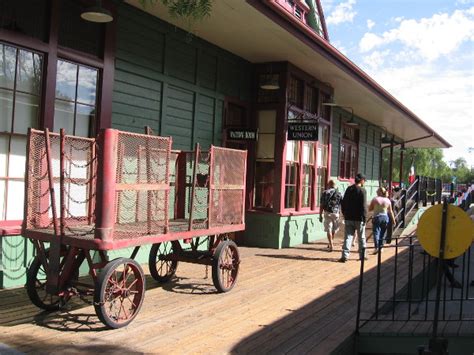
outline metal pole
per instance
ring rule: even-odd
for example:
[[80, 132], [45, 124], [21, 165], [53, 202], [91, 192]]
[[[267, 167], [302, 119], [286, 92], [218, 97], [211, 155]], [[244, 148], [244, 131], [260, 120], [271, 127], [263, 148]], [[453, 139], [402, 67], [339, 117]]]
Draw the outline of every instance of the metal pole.
[[[402, 187], [403, 176], [403, 172], [404, 154], [404, 150], [402, 149], [400, 152], [400, 160], [399, 177], [399, 185], [401, 189]], [[403, 149], [404, 148], [403, 144], [402, 147]]]
[[446, 242], [446, 227], [447, 221], [448, 203], [446, 198], [443, 202], [442, 214], [441, 227], [440, 246], [437, 269], [437, 284], [435, 306], [435, 311], [434, 316], [432, 337], [430, 340], [430, 351], [435, 351], [440, 354], [444, 353], [442, 350], [447, 343], [440, 339], [438, 339], [438, 328], [439, 314], [441, 291], [442, 278], [444, 265], [444, 258]]
[[[358, 301], [357, 306], [356, 327], [356, 334], [359, 334], [360, 322], [361, 305], [363, 286], [364, 265], [365, 257], [361, 259], [360, 267], [359, 288]], [[364, 256], [366, 251], [363, 247], [363, 254]]]

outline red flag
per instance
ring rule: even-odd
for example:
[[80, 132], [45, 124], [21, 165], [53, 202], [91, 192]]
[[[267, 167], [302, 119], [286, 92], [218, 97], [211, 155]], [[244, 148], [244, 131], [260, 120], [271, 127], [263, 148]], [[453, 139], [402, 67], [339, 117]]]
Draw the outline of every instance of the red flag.
[[412, 161], [412, 164], [410, 168], [408, 179], [409, 185], [411, 185], [415, 180], [415, 169]]

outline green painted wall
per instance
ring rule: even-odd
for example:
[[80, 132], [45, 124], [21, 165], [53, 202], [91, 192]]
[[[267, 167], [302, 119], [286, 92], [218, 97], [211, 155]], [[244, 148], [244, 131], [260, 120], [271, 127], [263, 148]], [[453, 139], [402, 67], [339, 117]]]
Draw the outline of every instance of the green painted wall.
[[[359, 117], [355, 116], [355, 121], [359, 123], [359, 147], [358, 172], [365, 174], [368, 180], [378, 181], [379, 177], [381, 138], [381, 130], [369, 124]], [[331, 169], [331, 176], [338, 177], [339, 167], [339, 149], [341, 142], [341, 121], [346, 121], [350, 119], [350, 113], [339, 108], [334, 108], [333, 115], [333, 122], [331, 142], [332, 144]]]
[[221, 139], [224, 99], [227, 96], [246, 101], [250, 101], [251, 77], [252, 71], [251, 64], [243, 59], [176, 28], [156, 18], [126, 4], [122, 4], [119, 9], [116, 58], [115, 84], [114, 82], [112, 124], [114, 128], [130, 131], [143, 132], [143, 127], [147, 125], [160, 135], [173, 137], [173, 148], [190, 150], [197, 141], [206, 149], [210, 144], [220, 145]]
[[319, 215], [285, 216], [285, 217], [267, 213], [255, 213], [251, 212], [246, 214], [246, 229], [243, 237], [239, 239], [239, 243], [248, 246], [254, 246], [272, 248], [283, 248], [290, 247], [314, 241], [322, 238], [326, 238], [322, 224], [318, 222]]
[[[196, 37], [191, 37], [186, 33], [169, 24], [126, 4], [119, 4], [117, 24], [117, 35], [112, 113], [112, 126], [117, 129], [143, 133], [145, 126], [149, 126], [158, 134], [165, 136], [173, 136], [173, 149], [191, 150], [198, 141], [205, 150], [212, 144], [221, 145], [221, 137], [224, 101], [226, 95], [246, 102], [250, 100], [252, 67], [250, 63], [245, 60]], [[33, 245], [20, 236], [0, 238], [0, 288], [24, 285], [26, 278], [26, 268], [32, 260]], [[150, 246], [141, 247], [137, 259], [141, 262], [147, 262]], [[110, 258], [131, 255], [132, 249], [109, 252]]]

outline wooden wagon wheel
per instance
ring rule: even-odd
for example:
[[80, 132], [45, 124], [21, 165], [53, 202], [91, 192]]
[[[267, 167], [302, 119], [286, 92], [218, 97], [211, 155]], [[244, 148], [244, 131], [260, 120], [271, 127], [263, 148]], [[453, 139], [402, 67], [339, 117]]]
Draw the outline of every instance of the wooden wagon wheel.
[[228, 292], [233, 288], [237, 280], [238, 272], [239, 271], [240, 257], [237, 246], [234, 241], [226, 240], [220, 242], [216, 249], [213, 257], [212, 272], [213, 284], [219, 292]]
[[[46, 285], [47, 277], [46, 272], [41, 262], [41, 258], [38, 254], [33, 260], [26, 274], [26, 288], [28, 296], [33, 304], [39, 308], [48, 311], [54, 311], [59, 309], [68, 299], [57, 295], [51, 294], [46, 291]], [[61, 268], [66, 251], [61, 251], [60, 270]], [[75, 270], [72, 278], [77, 280], [79, 275], [79, 271]], [[49, 248], [45, 252], [45, 257], [49, 259]]]
[[110, 328], [120, 328], [129, 324], [137, 315], [143, 303], [145, 290], [145, 281], [144, 274], [141, 267], [136, 261], [126, 258], [118, 258], [108, 263], [101, 272], [98, 279], [94, 296], [94, 305], [96, 313], [103, 324]]
[[167, 282], [175, 275], [178, 265], [178, 261], [174, 260], [165, 260], [165, 257], [176, 252], [180, 247], [178, 241], [173, 241], [169, 242], [165, 242], [153, 244], [149, 256], [149, 269], [152, 277], [157, 281], [161, 283]]

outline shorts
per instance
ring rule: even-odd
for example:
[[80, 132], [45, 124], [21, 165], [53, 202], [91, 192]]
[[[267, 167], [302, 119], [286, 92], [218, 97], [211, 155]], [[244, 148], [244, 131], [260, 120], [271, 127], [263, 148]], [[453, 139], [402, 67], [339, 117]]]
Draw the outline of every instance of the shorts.
[[339, 229], [339, 214], [335, 213], [331, 213], [326, 211], [324, 211], [324, 231], [326, 232], [331, 231], [332, 233], [336, 233]]

